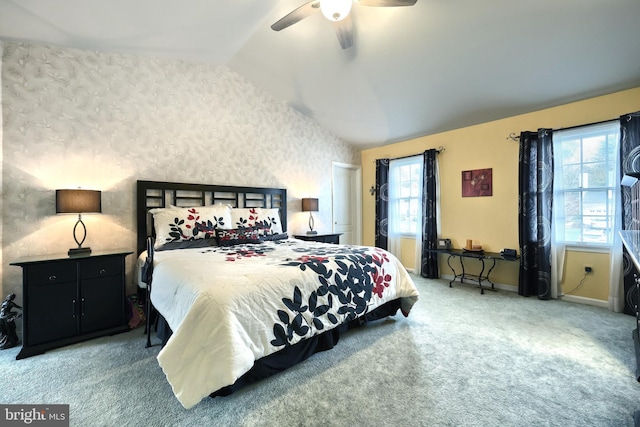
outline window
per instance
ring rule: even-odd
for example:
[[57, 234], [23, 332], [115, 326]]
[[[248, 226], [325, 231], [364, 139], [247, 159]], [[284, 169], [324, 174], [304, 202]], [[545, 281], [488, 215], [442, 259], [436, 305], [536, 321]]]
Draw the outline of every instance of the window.
[[554, 132], [553, 136], [554, 154], [554, 197], [553, 206], [556, 235], [556, 241], [570, 244], [596, 246], [611, 246], [613, 238], [615, 208], [617, 195], [616, 186], [619, 175], [618, 147], [619, 139], [619, 122], [610, 122]]
[[422, 156], [415, 156], [391, 161], [389, 172], [389, 232], [392, 234], [402, 234], [415, 236], [421, 219], [422, 193], [422, 176], [423, 160]]

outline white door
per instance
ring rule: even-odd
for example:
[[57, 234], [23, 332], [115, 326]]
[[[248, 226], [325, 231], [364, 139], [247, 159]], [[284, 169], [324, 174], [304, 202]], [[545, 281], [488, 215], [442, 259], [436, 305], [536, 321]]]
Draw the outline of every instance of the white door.
[[361, 201], [362, 197], [361, 186], [361, 170], [360, 166], [337, 163], [333, 163], [332, 168], [332, 193], [333, 215], [333, 233], [342, 233], [340, 240], [340, 244], [361, 244]]

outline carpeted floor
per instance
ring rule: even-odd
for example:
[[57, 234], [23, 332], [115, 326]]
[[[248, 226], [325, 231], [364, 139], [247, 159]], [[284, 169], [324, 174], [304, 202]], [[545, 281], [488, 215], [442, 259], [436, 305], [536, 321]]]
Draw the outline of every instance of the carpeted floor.
[[400, 316], [370, 324], [344, 336], [334, 350], [316, 355], [303, 363], [224, 398], [206, 399], [190, 410], [184, 410], [173, 395], [155, 358], [160, 348], [145, 349], [143, 333], [140, 329], [54, 350], [31, 358], [15, 361], [18, 348], [0, 351], [3, 385], [0, 389], [0, 403], [69, 403], [72, 426], [513, 426], [633, 426], [633, 412], [640, 407], [640, 385], [635, 378], [635, 357], [631, 333], [635, 323], [631, 316], [616, 314], [600, 308], [559, 301], [541, 301], [505, 291], [489, 292], [482, 296], [474, 286], [456, 284], [450, 289], [446, 280], [429, 280], [413, 276], [422, 295], [408, 319]]

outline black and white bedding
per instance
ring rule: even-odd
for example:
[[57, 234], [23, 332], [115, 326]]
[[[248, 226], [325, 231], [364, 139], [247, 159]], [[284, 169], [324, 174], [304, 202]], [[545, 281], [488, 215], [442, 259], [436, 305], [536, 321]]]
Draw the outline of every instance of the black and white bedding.
[[[158, 356], [158, 360], [177, 398], [185, 408], [191, 408], [209, 394], [218, 394], [285, 368], [315, 352], [330, 348], [336, 343], [341, 329], [348, 325], [397, 313], [398, 307], [406, 317], [418, 298], [418, 291], [404, 267], [393, 255], [379, 248], [316, 243], [287, 238], [286, 230], [286, 189], [138, 181], [138, 230], [139, 266], [153, 262], [149, 300], [165, 320], [172, 333]], [[147, 247], [152, 255], [149, 260], [143, 251], [151, 231], [155, 237], [155, 245]], [[194, 202], [200, 205], [189, 207], [174, 206]], [[269, 372], [265, 375], [257, 370], [264, 369]]]
[[377, 248], [304, 242], [294, 238], [257, 243], [155, 252], [151, 299], [155, 307], [165, 318], [173, 333], [158, 356], [158, 360], [176, 396], [185, 408], [190, 408], [214, 391], [233, 383], [253, 366], [255, 360], [363, 315], [389, 301], [400, 298], [402, 314], [408, 315], [419, 294], [406, 270], [392, 254]]

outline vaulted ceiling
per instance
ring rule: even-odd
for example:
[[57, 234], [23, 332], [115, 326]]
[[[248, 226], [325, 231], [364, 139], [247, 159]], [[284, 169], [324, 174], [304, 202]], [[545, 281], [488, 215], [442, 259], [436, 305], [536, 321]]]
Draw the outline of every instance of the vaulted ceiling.
[[318, 12], [277, 33], [269, 27], [280, 18], [303, 4], [306, 0], [55, 0], [0, 0], [0, 40], [24, 41], [75, 48], [153, 56], [227, 65], [257, 86], [311, 118], [357, 148], [372, 147], [524, 113], [629, 88], [640, 86], [640, 0], [420, 0], [412, 7], [370, 7], [354, 2], [350, 16], [354, 27], [353, 47], [342, 50], [332, 24]]

